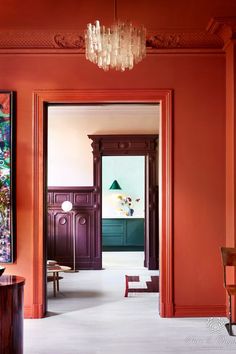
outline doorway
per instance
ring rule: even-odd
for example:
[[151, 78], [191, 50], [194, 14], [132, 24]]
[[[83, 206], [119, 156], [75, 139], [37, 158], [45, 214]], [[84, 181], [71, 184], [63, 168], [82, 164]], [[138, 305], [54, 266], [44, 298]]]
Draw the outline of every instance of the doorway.
[[166, 317], [173, 317], [173, 302], [172, 253], [172, 214], [171, 210], [172, 200], [172, 151], [171, 146], [172, 142], [171, 115], [171, 90], [142, 90], [132, 91], [132, 99], [129, 91], [120, 90], [118, 91], [86, 91], [45, 91], [35, 92], [34, 97], [34, 133], [34, 188], [35, 192], [33, 201], [34, 207], [34, 220], [35, 224], [34, 233], [34, 257], [35, 261], [33, 270], [34, 274], [34, 307], [33, 318], [43, 317], [45, 310], [45, 285], [44, 281], [45, 277], [45, 263], [46, 258], [44, 255], [45, 250], [44, 246], [45, 242], [44, 233], [45, 229], [42, 216], [45, 215], [46, 197], [45, 189], [46, 183], [45, 164], [46, 154], [45, 134], [47, 113], [45, 109], [48, 104], [55, 103], [73, 103], [110, 102], [108, 103], [120, 102], [161, 103], [162, 118], [160, 135], [161, 139], [161, 147], [160, 151], [161, 159], [160, 180], [162, 192], [159, 197], [161, 209], [161, 218], [160, 223], [162, 247], [161, 252], [161, 265], [163, 272], [161, 273], [160, 312], [161, 316]]
[[156, 196], [157, 169], [157, 165], [156, 161], [157, 157], [157, 145], [158, 135], [154, 134], [140, 134], [134, 135], [130, 134], [100, 135], [87, 135], [92, 140], [93, 158], [94, 184], [94, 200], [96, 201], [95, 216], [96, 229], [95, 230], [95, 239], [100, 240], [96, 254], [102, 264], [101, 255], [101, 231], [102, 227], [101, 223], [102, 207], [102, 158], [105, 156], [145, 156], [145, 183], [146, 187], [145, 202], [145, 221], [144, 266], [151, 270], [158, 269], [159, 254], [158, 243], [158, 204]]
[[129, 267], [136, 268], [144, 266], [144, 252], [145, 230], [145, 156], [103, 156], [102, 159], [102, 265], [103, 269], [107, 267], [120, 268]]
[[[118, 235], [116, 231], [105, 239], [120, 241], [114, 247], [123, 246], [123, 250], [144, 250], [144, 266], [152, 270], [158, 269], [158, 225], [157, 204], [154, 196], [157, 180], [156, 174], [157, 146], [157, 134], [137, 134], [87, 135], [85, 130], [85, 122], [90, 132], [94, 129], [95, 119], [99, 119], [100, 130], [105, 129], [109, 124], [103, 125], [103, 121], [94, 116], [94, 112], [100, 110], [103, 116], [110, 117], [110, 106], [112, 106], [113, 114], [112, 124], [114, 131], [118, 122], [127, 120], [135, 112], [145, 116], [145, 125], [136, 118], [140, 131], [146, 130], [150, 117], [153, 123], [152, 129], [158, 132], [158, 105], [127, 105], [123, 108], [116, 104], [109, 106], [105, 105], [87, 106], [48, 106], [48, 185], [48, 223], [47, 258], [56, 261], [59, 265], [69, 267], [73, 270], [87, 270], [102, 269], [102, 254], [100, 224], [103, 229], [120, 230]], [[107, 220], [108, 215], [101, 219], [101, 210], [100, 203], [101, 195], [100, 180], [106, 180], [99, 175], [102, 173], [97, 162], [102, 160], [103, 170], [108, 159], [107, 173], [113, 171], [122, 184], [126, 196], [121, 195], [120, 206], [122, 210], [116, 218]], [[88, 158], [93, 157], [94, 165], [90, 175], [85, 160], [86, 154]], [[81, 186], [79, 182], [84, 178], [85, 184], [94, 174], [94, 180], [92, 186]], [[73, 211], [65, 211], [61, 209], [64, 202], [73, 204]], [[94, 147], [98, 154], [102, 154], [102, 159], [95, 157]], [[91, 139], [93, 140], [93, 156], [90, 147]], [[81, 154], [84, 159], [83, 168], [80, 160]], [[68, 139], [62, 144], [65, 135]], [[111, 146], [115, 146], [115, 152], [112, 151]], [[96, 143], [99, 139], [99, 151]], [[93, 115], [86, 114], [89, 110]], [[116, 110], [118, 115], [113, 115]], [[105, 214], [110, 214], [108, 209]], [[67, 167], [62, 169], [62, 165]], [[112, 178], [111, 174], [107, 178]], [[75, 186], [71, 185], [71, 180]]]

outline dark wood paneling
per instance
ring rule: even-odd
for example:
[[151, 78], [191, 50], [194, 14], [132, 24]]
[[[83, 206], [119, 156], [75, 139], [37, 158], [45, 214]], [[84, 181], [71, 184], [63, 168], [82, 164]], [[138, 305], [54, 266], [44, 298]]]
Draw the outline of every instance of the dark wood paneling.
[[74, 215], [75, 219], [75, 224], [76, 246], [76, 258], [90, 259], [91, 253], [91, 243], [92, 227], [91, 222], [92, 224], [92, 216], [90, 211], [90, 214], [87, 210], [83, 212], [79, 212]]
[[63, 192], [59, 193], [61, 192], [57, 192], [53, 194], [53, 203], [56, 204], [62, 204], [64, 201], [72, 199], [70, 197], [70, 194], [68, 193]]
[[[96, 205], [93, 187], [48, 187], [48, 222], [47, 255], [48, 259], [55, 259], [58, 263], [72, 267], [74, 266], [73, 244], [75, 241], [75, 265], [76, 269], [101, 269], [101, 262], [98, 250], [100, 249], [98, 245], [96, 245], [95, 232], [96, 209]], [[61, 210], [61, 203], [66, 200], [71, 201], [73, 205], [72, 211], [66, 213]]]
[[140, 134], [138, 135], [88, 135], [89, 138], [93, 140], [92, 145], [94, 155], [104, 155], [108, 156], [125, 155], [146, 155], [150, 152], [155, 151], [156, 147], [156, 143], [157, 135], [144, 135]]
[[92, 194], [85, 191], [86, 192], [76, 192], [73, 194], [74, 198], [74, 205], [83, 206], [91, 206], [92, 204]]
[[59, 263], [64, 264], [70, 262], [71, 256], [73, 252], [73, 214], [71, 213], [67, 213], [59, 211], [55, 211], [53, 217], [54, 234], [53, 243], [54, 254], [56, 255], [56, 259]]
[[74, 186], [76, 187], [71, 186], [73, 187], [48, 187], [48, 207], [51, 208], [56, 206], [60, 207], [63, 202], [67, 200], [71, 202], [72, 203], [74, 207], [93, 206], [93, 196], [94, 188], [92, 187], [82, 187]]
[[53, 210], [48, 210], [47, 216], [48, 214], [47, 223], [47, 258], [50, 259], [50, 257], [53, 258], [54, 252], [53, 241], [54, 243], [54, 236], [53, 219]]

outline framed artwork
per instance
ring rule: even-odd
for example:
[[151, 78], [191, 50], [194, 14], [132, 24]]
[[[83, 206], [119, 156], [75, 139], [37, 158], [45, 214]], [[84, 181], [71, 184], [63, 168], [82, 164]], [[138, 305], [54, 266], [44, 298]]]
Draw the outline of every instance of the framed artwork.
[[14, 105], [13, 99], [14, 93], [11, 91], [0, 91], [0, 263], [11, 263], [14, 259], [14, 225], [13, 184], [13, 119]]

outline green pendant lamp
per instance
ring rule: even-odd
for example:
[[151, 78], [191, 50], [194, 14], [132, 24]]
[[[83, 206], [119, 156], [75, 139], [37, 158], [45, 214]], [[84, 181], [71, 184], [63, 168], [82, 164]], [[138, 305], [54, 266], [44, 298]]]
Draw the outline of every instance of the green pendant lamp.
[[118, 180], [114, 180], [112, 184], [109, 189], [112, 190], [121, 190], [121, 188], [118, 182], [116, 181]]

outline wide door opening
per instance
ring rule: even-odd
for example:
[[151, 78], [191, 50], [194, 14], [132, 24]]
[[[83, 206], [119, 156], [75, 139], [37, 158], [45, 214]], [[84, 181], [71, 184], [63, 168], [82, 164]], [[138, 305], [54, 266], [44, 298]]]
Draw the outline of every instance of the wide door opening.
[[[54, 269], [53, 261], [62, 269], [61, 273], [59, 268], [53, 275], [59, 278], [55, 283], [52, 273], [46, 278], [54, 283], [48, 284], [50, 297], [55, 297], [59, 291], [60, 278], [63, 278], [63, 270], [69, 267], [71, 272], [75, 273], [81, 270], [89, 270], [106, 268], [108, 263], [113, 262], [119, 262], [119, 266], [126, 267], [147, 267], [151, 269], [157, 269], [158, 260], [151, 267], [147, 254], [150, 258], [150, 247], [156, 247], [156, 243], [149, 244], [149, 236], [150, 224], [148, 207], [149, 199], [149, 166], [148, 162], [149, 148], [154, 154], [154, 161], [158, 160], [155, 142], [157, 135], [140, 134], [132, 135], [128, 134], [118, 135], [121, 139], [131, 138], [131, 142], [123, 142], [131, 149], [126, 157], [127, 152], [121, 149], [121, 156], [102, 156], [102, 163], [104, 175], [100, 177], [104, 184], [101, 188], [97, 188], [98, 176], [103, 172], [95, 165], [97, 160], [91, 150], [91, 137], [90, 132], [96, 130], [96, 124], [105, 131], [110, 123], [119, 133], [122, 119], [131, 119], [129, 131], [132, 125], [132, 120], [137, 120], [136, 114], [146, 115], [146, 124], [158, 131], [158, 106], [144, 105], [81, 105], [71, 106], [63, 105], [59, 106], [51, 105], [48, 109], [48, 149], [47, 198], [48, 202], [47, 225], [47, 263], [47, 271]], [[122, 193], [117, 195], [114, 184], [115, 178], [119, 180], [122, 186]], [[157, 182], [156, 164], [150, 174], [156, 176], [152, 182], [155, 187]], [[152, 232], [152, 238], [158, 238], [158, 224]], [[140, 122], [140, 133], [146, 130], [145, 126]], [[116, 260], [110, 255], [111, 251], [116, 252]], [[155, 248], [153, 259], [158, 257], [158, 252]], [[157, 223], [156, 214], [151, 224]], [[121, 258], [123, 250], [126, 258]], [[112, 114], [113, 120], [108, 120]], [[153, 148], [148, 146], [154, 143]], [[120, 141], [119, 146], [124, 146]], [[116, 133], [111, 136], [116, 137]]]

